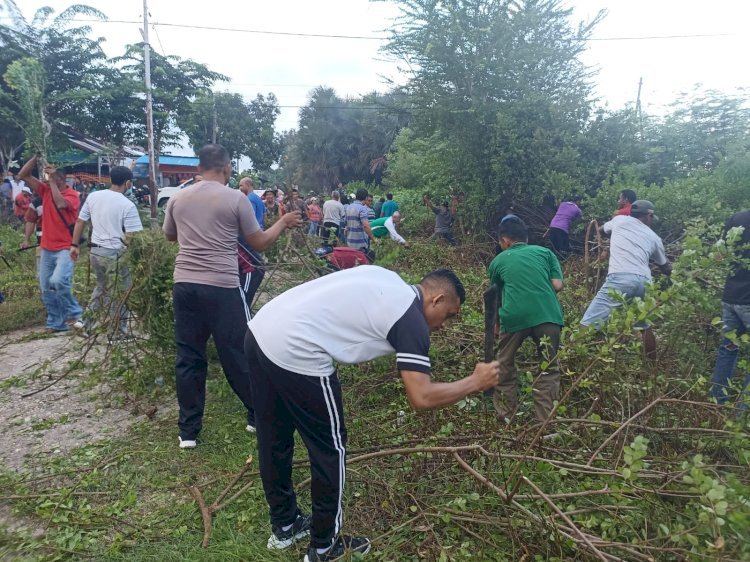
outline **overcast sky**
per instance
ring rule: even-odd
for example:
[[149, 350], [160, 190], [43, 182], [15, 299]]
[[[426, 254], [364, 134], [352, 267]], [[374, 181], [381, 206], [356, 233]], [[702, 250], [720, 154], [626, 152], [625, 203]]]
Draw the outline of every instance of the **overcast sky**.
[[[331, 86], [341, 96], [353, 96], [387, 88], [383, 76], [403, 83], [394, 63], [380, 53], [381, 40], [306, 37], [171, 27], [158, 23], [265, 31], [373, 37], [383, 36], [397, 10], [391, 3], [362, 0], [283, 0], [242, 2], [238, 0], [148, 0], [151, 17], [150, 42], [159, 53], [193, 59], [232, 78], [229, 83], [219, 85], [218, 89], [240, 93], [249, 100], [259, 93], [275, 93], [283, 110], [276, 126], [282, 130], [296, 127], [298, 107], [305, 104], [309, 91], [317, 85]], [[750, 71], [746, 59], [750, 46], [747, 23], [750, 19], [750, 0], [569, 0], [566, 4], [574, 8], [573, 22], [592, 19], [600, 9], [607, 9], [607, 15], [594, 31], [594, 38], [582, 60], [598, 70], [595, 89], [601, 104], [616, 109], [635, 101], [639, 78], [643, 77], [642, 103], [645, 111], [659, 112], [681, 92], [690, 91], [697, 82], [706, 88], [732, 92], [738, 87], [750, 87]], [[122, 54], [125, 44], [140, 42], [139, 23], [94, 23], [94, 34], [106, 37], [105, 49], [110, 56]], [[142, 0], [81, 0], [105, 13], [112, 20], [142, 20]], [[29, 19], [38, 6], [49, 5], [59, 11], [73, 3], [67, 0], [15, 0]], [[619, 40], [624, 37], [679, 36], [683, 35], [710, 35], [705, 37]]]

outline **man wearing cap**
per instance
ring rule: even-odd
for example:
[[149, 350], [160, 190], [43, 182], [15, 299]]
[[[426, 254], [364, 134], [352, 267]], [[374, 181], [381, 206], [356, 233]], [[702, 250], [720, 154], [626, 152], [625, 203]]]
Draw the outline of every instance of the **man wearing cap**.
[[[602, 226], [602, 233], [611, 237], [608, 275], [603, 285], [587, 309], [581, 321], [584, 326], [594, 325], [599, 326], [608, 319], [613, 309], [622, 305], [621, 301], [609, 295], [610, 291], [616, 291], [628, 299], [636, 297], [644, 298], [646, 286], [652, 279], [649, 262], [653, 260], [663, 273], [667, 275], [671, 274], [671, 265], [667, 260], [661, 238], [650, 228], [653, 222], [658, 219], [654, 213], [654, 205], [648, 200], [638, 200], [632, 203], [629, 215], [618, 215]], [[656, 350], [656, 341], [650, 326], [646, 325], [643, 329], [644, 352], [648, 358], [654, 358]]]
[[27, 210], [31, 204], [32, 198], [32, 192], [30, 188], [24, 185], [21, 190], [16, 197], [14, 201], [15, 205], [14, 210], [14, 214], [18, 219], [23, 220]]
[[322, 216], [322, 212], [316, 196], [311, 197], [307, 206], [307, 212], [310, 223], [308, 231], [308, 235], [313, 236], [318, 234]]

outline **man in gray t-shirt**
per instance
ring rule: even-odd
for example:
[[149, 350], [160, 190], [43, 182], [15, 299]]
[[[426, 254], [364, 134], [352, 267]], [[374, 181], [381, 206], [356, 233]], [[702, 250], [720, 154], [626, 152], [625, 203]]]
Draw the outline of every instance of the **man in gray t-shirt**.
[[243, 345], [250, 314], [239, 281], [237, 262], [237, 240], [241, 236], [253, 250], [262, 251], [271, 245], [284, 230], [302, 225], [299, 212], [288, 212], [266, 231], [260, 229], [251, 204], [244, 194], [225, 186], [231, 175], [230, 155], [221, 145], [211, 144], [201, 148], [199, 169], [204, 179], [172, 196], [167, 206], [163, 227], [167, 240], [178, 241], [180, 248], [175, 262], [173, 298], [177, 352], [176, 367], [176, 386], [179, 409], [180, 448], [196, 447], [196, 437], [202, 428], [207, 370], [206, 346], [209, 336], [213, 336], [221, 364], [230, 385], [248, 410], [246, 431], [255, 432], [255, 422], [248, 367], [244, 357]]
[[429, 196], [424, 196], [424, 204], [436, 215], [435, 230], [430, 239], [431, 240], [441, 237], [445, 239], [450, 245], [455, 246], [457, 243], [451, 233], [451, 228], [455, 218], [455, 214], [449, 207], [448, 201], [446, 201], [439, 207], [434, 206]]
[[[648, 200], [640, 200], [633, 203], [630, 210], [630, 216], [616, 216], [602, 227], [602, 233], [606, 236], [611, 236], [609, 266], [607, 278], [585, 312], [580, 324], [599, 326], [606, 322], [613, 310], [622, 305], [621, 300], [610, 296], [610, 292], [616, 292], [628, 299], [645, 297], [646, 286], [651, 280], [650, 260], [654, 262], [664, 274], [669, 275], [671, 271], [671, 266], [665, 254], [662, 240], [650, 227], [657, 218], [654, 213], [654, 205]], [[655, 358], [656, 348], [656, 340], [650, 327], [645, 323], [639, 327], [643, 329], [644, 352], [649, 359]]]

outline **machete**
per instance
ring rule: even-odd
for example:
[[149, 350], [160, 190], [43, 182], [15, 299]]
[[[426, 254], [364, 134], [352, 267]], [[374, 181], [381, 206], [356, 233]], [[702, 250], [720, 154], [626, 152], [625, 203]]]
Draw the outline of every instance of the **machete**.
[[[495, 324], [498, 312], [498, 288], [494, 283], [483, 293], [485, 327], [484, 334], [484, 362], [490, 363], [494, 358]], [[484, 391], [484, 396], [492, 396], [495, 389], [489, 389]]]

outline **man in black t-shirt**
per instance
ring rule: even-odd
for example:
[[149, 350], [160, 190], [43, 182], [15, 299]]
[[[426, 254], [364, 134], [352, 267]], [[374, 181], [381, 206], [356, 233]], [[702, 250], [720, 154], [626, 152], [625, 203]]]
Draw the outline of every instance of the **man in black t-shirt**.
[[[341, 535], [347, 433], [344, 422], [341, 389], [334, 363], [355, 364], [394, 353], [410, 405], [416, 410], [439, 408], [453, 404], [470, 394], [494, 387], [498, 381], [498, 362], [479, 363], [471, 375], [455, 382], [441, 383], [431, 381], [430, 332], [440, 330], [447, 320], [457, 315], [465, 296], [464, 287], [454, 273], [448, 270], [438, 270], [428, 275], [417, 285], [409, 285], [394, 272], [375, 266], [364, 265], [325, 276], [290, 289], [263, 306], [250, 323], [244, 347], [250, 368], [255, 410], [260, 471], [271, 518], [273, 533], [267, 542], [270, 549], [284, 549], [311, 533], [311, 544], [304, 561], [309, 562], [336, 560], [347, 550], [364, 553], [370, 550], [369, 539]], [[299, 431], [309, 453], [312, 478], [312, 517], [308, 517], [299, 510], [292, 481], [293, 433]]]
[[[722, 329], [724, 337], [718, 350], [710, 394], [720, 404], [725, 403], [732, 395], [730, 381], [739, 357], [739, 348], [736, 342], [741, 335], [750, 332], [750, 262], [750, 210], [743, 210], [733, 215], [725, 225], [726, 232], [735, 227], [744, 227], [739, 243], [740, 249], [737, 256], [738, 260], [726, 281], [722, 297]], [[750, 382], [750, 373], [747, 373], [742, 387], [744, 391], [739, 395], [740, 407], [746, 409], [750, 400], [748, 389]]]

